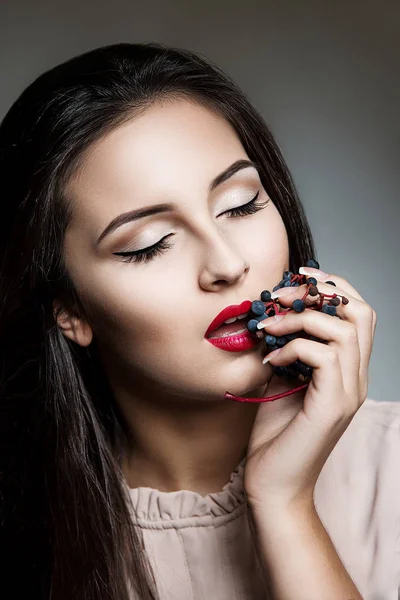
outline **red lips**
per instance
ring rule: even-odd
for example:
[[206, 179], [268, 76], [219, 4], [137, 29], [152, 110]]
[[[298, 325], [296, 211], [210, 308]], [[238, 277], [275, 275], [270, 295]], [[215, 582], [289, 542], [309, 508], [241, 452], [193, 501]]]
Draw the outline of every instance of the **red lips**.
[[224, 321], [230, 318], [236, 317], [241, 314], [249, 312], [251, 307], [251, 301], [247, 300], [239, 305], [231, 305], [227, 307], [219, 313], [211, 323], [206, 332], [205, 337], [209, 335], [224, 323]]

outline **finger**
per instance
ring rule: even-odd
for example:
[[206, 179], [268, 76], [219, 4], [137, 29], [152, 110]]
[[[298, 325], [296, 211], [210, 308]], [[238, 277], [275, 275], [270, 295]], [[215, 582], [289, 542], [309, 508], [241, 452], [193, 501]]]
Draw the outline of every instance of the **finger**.
[[[360, 392], [359, 387], [360, 351], [357, 331], [354, 325], [312, 309], [306, 308], [302, 313], [288, 312], [281, 321], [277, 322], [270, 318], [260, 322], [258, 327], [273, 335], [282, 336], [303, 330], [308, 334], [327, 341], [330, 346], [334, 348], [338, 356], [342, 373], [343, 385], [350, 396], [359, 399]], [[289, 342], [284, 348], [288, 347], [301, 337]], [[321, 346], [321, 342], [314, 342]]]
[[[328, 274], [328, 276], [320, 276], [320, 270], [307, 268], [313, 275], [308, 275], [316, 278], [318, 282], [318, 288], [320, 282], [333, 281], [345, 294], [349, 294], [353, 297], [365, 303], [368, 308], [372, 311], [372, 320], [370, 315], [365, 318], [371, 323], [370, 345], [372, 349], [373, 340], [375, 333], [377, 320], [377, 316], [374, 310], [351, 284], [347, 280], [340, 276], [332, 273]], [[366, 387], [368, 386], [368, 369], [369, 359], [365, 360], [362, 360], [361, 371], [365, 384], [365, 379], [367, 380]], [[302, 269], [300, 267], [299, 273]]]
[[[307, 271], [310, 271], [310, 274], [307, 274], [306, 277], [313, 277], [317, 280], [318, 284], [321, 282], [332, 281], [339, 287], [356, 298], [362, 301], [365, 301], [356, 289], [345, 279], [335, 274], [331, 273], [326, 276], [320, 275], [321, 271], [307, 267]], [[300, 271], [302, 271], [301, 267], [299, 271], [301, 275]]]
[[[360, 401], [366, 398], [368, 390], [368, 371], [372, 350], [374, 335], [376, 324], [376, 315], [372, 308], [367, 304], [353, 287], [340, 277], [333, 276], [339, 281], [343, 281], [345, 286], [349, 289], [354, 290], [356, 296], [352, 296], [347, 289], [343, 289], [337, 286], [333, 286], [325, 282], [317, 281], [318, 292], [331, 296], [335, 294], [346, 297], [349, 301], [348, 305], [339, 304], [336, 308], [336, 314], [342, 320], [349, 321], [355, 325], [359, 342], [360, 352], [360, 364], [358, 376], [359, 377]], [[279, 304], [285, 307], [290, 307], [295, 299], [304, 298], [307, 288], [307, 284], [290, 289], [296, 290], [292, 295], [279, 297]], [[308, 300], [311, 296], [306, 296], [306, 305], [312, 304]], [[320, 296], [313, 297], [313, 305]], [[278, 294], [282, 290], [277, 290]]]
[[[370, 305], [366, 303], [363, 299], [359, 300], [362, 297], [356, 292], [358, 297], [352, 296], [347, 290], [338, 286], [334, 287], [326, 283], [318, 282], [318, 289], [321, 293], [331, 295], [335, 293], [341, 296], [345, 295], [350, 302], [346, 305], [341, 304], [336, 307], [336, 314], [343, 320], [348, 321], [354, 325], [356, 329], [359, 342], [360, 354], [359, 380], [360, 396], [360, 402], [366, 399], [368, 391], [368, 374], [373, 345], [376, 322], [376, 316], [375, 312]], [[347, 288], [353, 288], [344, 281]]]
[[370, 312], [365, 314], [363, 318], [366, 323], [370, 323], [370, 335], [364, 337], [364, 330], [359, 336], [361, 346], [364, 347], [370, 348], [369, 353], [362, 353], [360, 371], [360, 389], [364, 391], [362, 395], [365, 399], [367, 395], [369, 379], [368, 376], [368, 371], [371, 353], [376, 329], [377, 317], [375, 310], [365, 301], [359, 293], [346, 279], [334, 274], [329, 274], [327, 280], [334, 281], [339, 288], [351, 296], [364, 302], [366, 307]]
[[[351, 315], [355, 315], [369, 306], [363, 300], [353, 296], [343, 289], [337, 286], [318, 281], [316, 286], [318, 290], [319, 294], [314, 296], [307, 294], [308, 284], [304, 284], [297, 287], [288, 287], [277, 290], [271, 294], [271, 300], [277, 299], [282, 307], [291, 307], [295, 299], [304, 299], [306, 305], [316, 304], [321, 298], [320, 293], [326, 295], [326, 302], [330, 300], [332, 296], [336, 295], [340, 298], [340, 303], [336, 308], [336, 312], [340, 318], [351, 320]], [[349, 304], [342, 304], [342, 297], [348, 298]]]
[[[320, 278], [318, 270], [313, 270], [317, 273], [313, 276], [318, 280], [318, 286], [320, 282], [333, 281], [336, 285], [336, 287], [340, 288], [345, 294], [349, 294], [353, 297], [364, 302], [368, 306], [370, 306], [354, 287], [344, 278], [334, 274], [330, 274], [326, 277]], [[376, 313], [372, 307], [370, 307], [372, 311], [372, 338], [375, 332], [377, 317]]]
[[[317, 393], [319, 406], [310, 406], [308, 410], [317, 410], [319, 414], [326, 416], [329, 415], [341, 419], [344, 414], [348, 414], [355, 408], [351, 406], [347, 406], [339, 400], [345, 396], [341, 365], [337, 351], [332, 346], [324, 345], [314, 341], [301, 338], [297, 338], [289, 343], [281, 349], [280, 353], [272, 357], [270, 362], [275, 366], [286, 366], [298, 360], [299, 360], [313, 367], [312, 383]], [[332, 402], [332, 398], [335, 398], [335, 402]]]

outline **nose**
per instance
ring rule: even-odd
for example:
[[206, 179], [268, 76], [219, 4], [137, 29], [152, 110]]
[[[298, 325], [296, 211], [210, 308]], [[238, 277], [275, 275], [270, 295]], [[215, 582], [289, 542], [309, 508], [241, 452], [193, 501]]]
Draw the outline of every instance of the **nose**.
[[200, 269], [199, 282], [202, 289], [209, 291], [218, 291], [222, 288], [236, 283], [243, 279], [249, 270], [249, 265], [244, 256], [238, 250], [236, 246], [226, 239], [217, 231], [208, 232], [208, 238], [204, 252], [204, 262]]

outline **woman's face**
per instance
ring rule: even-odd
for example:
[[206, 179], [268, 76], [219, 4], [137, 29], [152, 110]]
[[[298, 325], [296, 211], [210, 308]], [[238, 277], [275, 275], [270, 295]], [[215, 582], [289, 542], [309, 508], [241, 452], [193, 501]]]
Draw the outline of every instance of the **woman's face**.
[[[81, 169], [70, 183], [67, 192], [72, 202], [73, 216], [65, 237], [65, 255], [67, 268], [89, 317], [89, 323], [78, 322], [65, 333], [78, 344], [88, 345], [94, 335], [107, 373], [115, 385], [135, 396], [168, 396], [180, 401], [221, 399], [226, 390], [241, 396], [266, 384], [272, 376], [272, 367], [261, 363], [264, 354], [262, 340], [254, 349], [233, 353], [217, 348], [205, 339], [205, 332], [217, 314], [227, 306], [258, 299], [262, 290], [274, 287], [288, 268], [289, 250], [285, 226], [275, 206], [262, 186], [257, 170], [253, 167], [245, 167], [209, 192], [209, 187], [212, 180], [236, 161], [249, 159], [233, 128], [224, 119], [186, 99], [168, 103], [154, 105], [142, 115], [121, 126], [91, 148]], [[110, 222], [123, 213], [167, 203], [170, 209], [130, 221], [116, 228], [97, 243], [98, 238]], [[143, 250], [164, 239], [170, 247], [146, 261], [135, 262], [114, 253]], [[244, 216], [229, 216], [228, 211], [248, 203], [258, 192], [257, 204], [265, 206], [256, 213]]]

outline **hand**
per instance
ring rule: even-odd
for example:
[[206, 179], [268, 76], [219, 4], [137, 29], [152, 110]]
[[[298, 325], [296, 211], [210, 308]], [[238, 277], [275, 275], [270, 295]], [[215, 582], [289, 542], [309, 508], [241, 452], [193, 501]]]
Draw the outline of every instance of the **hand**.
[[[336, 307], [338, 318], [320, 312], [307, 309], [301, 313], [290, 312], [280, 321], [264, 329], [273, 335], [283, 335], [303, 330], [327, 342], [322, 343], [300, 338], [290, 341], [276, 357], [270, 360], [273, 365], [288, 365], [298, 359], [313, 367], [312, 378], [306, 390], [271, 402], [260, 403], [248, 444], [244, 477], [244, 485], [248, 501], [254, 506], [289, 509], [299, 507], [309, 509], [314, 506], [313, 493], [318, 477], [327, 459], [367, 396], [368, 388], [368, 370], [376, 324], [376, 313], [344, 278], [331, 274], [325, 280], [332, 280], [337, 287], [317, 281], [318, 292], [329, 294], [335, 293], [346, 296], [350, 302], [346, 305], [341, 304]], [[296, 384], [288, 383], [274, 374], [264, 395], [272, 395], [293, 388]], [[306, 285], [297, 287], [297, 293], [287, 297], [278, 298], [283, 307], [290, 307], [294, 300], [304, 296]]]

